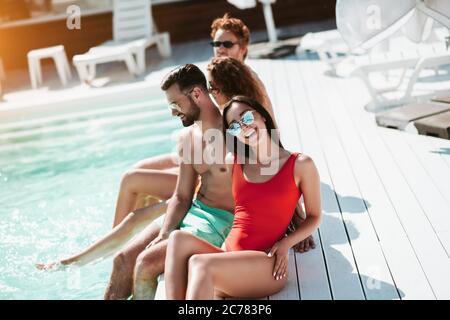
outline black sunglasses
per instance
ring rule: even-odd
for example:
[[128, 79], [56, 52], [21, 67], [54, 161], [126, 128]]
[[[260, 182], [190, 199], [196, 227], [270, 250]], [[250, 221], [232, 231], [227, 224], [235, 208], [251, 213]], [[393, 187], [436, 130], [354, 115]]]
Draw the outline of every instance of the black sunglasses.
[[238, 44], [238, 42], [226, 41], [220, 42], [222, 41], [213, 41], [209, 44], [213, 47], [220, 47], [222, 44], [225, 48], [229, 49], [231, 48], [236, 44]]

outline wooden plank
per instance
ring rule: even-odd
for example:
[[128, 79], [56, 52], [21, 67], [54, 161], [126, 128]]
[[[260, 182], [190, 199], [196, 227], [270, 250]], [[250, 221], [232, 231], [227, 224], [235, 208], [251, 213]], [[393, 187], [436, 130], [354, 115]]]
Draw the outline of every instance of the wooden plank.
[[[316, 249], [304, 254], [296, 253], [298, 279], [300, 290], [301, 299], [322, 299], [327, 300], [332, 298], [332, 296], [327, 269], [324, 250], [319, 230], [314, 236], [317, 247]], [[303, 138], [303, 148], [304, 152], [312, 157], [317, 164], [318, 158], [321, 153], [320, 149], [316, 142], [318, 141], [317, 134], [308, 114], [301, 112], [300, 108], [305, 108], [304, 104], [308, 103], [306, 96], [301, 94], [301, 92], [293, 86], [300, 81], [298, 73], [291, 70], [287, 69], [285, 64], [282, 65], [286, 79], [275, 79], [283, 83], [287, 83], [288, 94], [291, 98], [292, 104], [290, 109], [292, 113], [287, 113], [288, 108], [278, 111], [279, 106], [275, 105], [275, 113], [283, 117], [293, 116], [296, 120], [296, 130], [300, 130]], [[325, 201], [332, 202], [335, 197], [332, 193], [326, 193]], [[323, 190], [330, 190], [323, 182], [323, 174], [320, 172]], [[327, 249], [330, 258], [332, 257], [331, 250]], [[319, 229], [323, 229], [322, 225]]]
[[[410, 148], [404, 141], [401, 136], [391, 130], [383, 130], [381, 134], [386, 144], [397, 163], [399, 170], [403, 175], [416, 199], [420, 204], [422, 211], [426, 216], [438, 237], [441, 231], [450, 231], [450, 207], [431, 179]], [[450, 175], [442, 176], [442, 179], [450, 180]], [[446, 248], [447, 253], [450, 252], [450, 246]]]
[[[331, 176], [345, 223], [346, 230], [349, 236], [352, 249], [365, 294], [368, 299], [399, 299], [398, 294], [369, 215], [367, 211], [368, 204], [362, 195], [349, 160], [348, 149], [356, 153], [365, 152], [361, 145], [359, 150], [352, 142], [357, 133], [348, 126], [342, 126], [332, 119], [332, 115], [338, 118], [341, 107], [339, 97], [323, 76], [325, 70], [323, 63], [304, 62], [300, 67], [305, 73], [309, 74], [308, 80], [303, 82], [307, 91], [311, 94], [311, 99], [314, 99], [313, 115], [321, 136], [325, 155], [328, 160]], [[343, 146], [344, 139], [351, 142], [346, 151]], [[324, 96], [323, 92], [328, 92]], [[339, 125], [339, 129], [335, 127]]]
[[424, 169], [431, 178], [434, 185], [438, 188], [439, 192], [445, 199], [448, 205], [450, 205], [450, 168], [440, 154], [435, 152], [434, 146], [429, 139], [434, 139], [436, 138], [425, 137], [418, 135], [406, 135], [402, 135], [402, 137], [406, 142], [421, 164]]
[[[362, 141], [367, 145], [367, 150], [379, 176], [394, 207], [401, 224], [406, 232], [428, 280], [436, 297], [440, 299], [448, 298], [448, 257], [432, 228], [429, 222], [424, 215], [420, 206], [415, 197], [411, 192], [404, 178], [399, 172], [399, 168], [393, 160], [391, 153], [387, 148], [379, 132], [387, 129], [376, 127], [373, 118], [363, 110], [363, 105], [370, 99], [361, 82], [351, 78], [351, 83], [340, 87], [348, 98], [344, 105], [348, 108], [348, 112], [352, 115], [354, 124], [361, 137]], [[405, 264], [405, 270], [410, 267]], [[405, 134], [400, 131], [396, 134]]]
[[428, 137], [426, 138], [430, 139], [430, 143], [434, 146], [434, 150], [432, 152], [440, 155], [442, 158], [447, 164], [450, 168], [450, 141], [448, 140], [432, 138], [433, 137]]
[[450, 111], [446, 111], [448, 112], [438, 114], [425, 118], [419, 120], [414, 122], [414, 125], [417, 129], [420, 134], [438, 137], [445, 139], [450, 139]]
[[398, 129], [403, 130], [410, 122], [444, 112], [450, 110], [450, 104], [438, 103], [413, 103], [400, 107], [394, 108], [394, 109], [379, 113], [376, 116], [376, 121], [379, 126]]
[[[313, 158], [318, 169], [321, 179], [321, 186], [322, 202], [324, 214], [322, 223], [320, 228], [320, 232], [325, 260], [329, 279], [332, 297], [336, 299], [365, 299], [352, 252], [346, 232], [337, 200], [336, 195], [333, 190], [333, 183], [329, 173], [328, 164], [324, 157], [320, 139], [312, 117], [310, 102], [307, 94], [299, 84], [304, 75], [297, 73], [288, 73], [288, 81], [282, 80], [287, 84], [295, 106], [296, 117], [298, 125], [302, 132], [304, 152]], [[322, 287], [323, 291], [320, 295], [327, 296], [326, 288]], [[321, 275], [323, 280], [325, 275]], [[284, 112], [280, 115], [284, 116]], [[300, 271], [302, 267], [300, 263]]]
[[314, 233], [315, 244], [316, 242], [316, 248], [305, 253], [295, 253], [295, 255], [297, 266], [297, 274], [300, 290], [300, 295], [302, 300], [331, 300], [332, 298], [328, 278], [321, 239], [319, 230]]
[[[296, 253], [297, 270], [301, 299], [331, 299], [331, 294], [329, 284], [328, 276], [320, 238], [317, 231], [315, 237], [317, 248], [305, 254]], [[288, 89], [292, 89], [285, 83], [295, 83], [293, 77], [290, 76], [293, 74], [284, 68], [285, 62], [271, 62], [274, 73], [273, 81], [276, 89], [275, 94], [276, 99], [274, 103], [274, 107], [276, 115], [282, 115], [279, 123], [281, 132], [288, 133], [293, 137], [298, 137], [298, 147], [293, 146], [294, 150], [302, 150], [302, 131], [298, 125], [297, 121], [285, 121], [286, 118], [297, 120], [299, 116], [296, 110], [296, 104], [294, 104], [295, 95]], [[284, 138], [282, 141], [286, 144]]]
[[[347, 152], [349, 161], [362, 194], [367, 204], [367, 209], [374, 227], [388, 265], [402, 299], [434, 299], [433, 293], [404, 229], [399, 220], [381, 179], [377, 172], [367, 148], [371, 148], [371, 140], [365, 140], [361, 130], [354, 123], [360, 122], [352, 111], [348, 111], [350, 104], [358, 105], [362, 108], [364, 101], [354, 96], [352, 91], [361, 89], [353, 85], [355, 80], [340, 80], [325, 78], [330, 84], [324, 87], [333, 98], [333, 103], [329, 109], [337, 128], [341, 133], [341, 140]], [[372, 127], [377, 127], [370, 117]], [[368, 114], [363, 111], [363, 116]]]

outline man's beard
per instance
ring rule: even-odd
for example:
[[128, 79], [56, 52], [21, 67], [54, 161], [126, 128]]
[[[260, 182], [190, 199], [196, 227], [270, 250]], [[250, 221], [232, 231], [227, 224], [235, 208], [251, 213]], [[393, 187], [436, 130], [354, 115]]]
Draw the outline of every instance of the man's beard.
[[192, 124], [199, 119], [200, 112], [200, 108], [198, 106], [193, 100], [189, 95], [188, 97], [190, 101], [189, 113], [183, 114], [185, 115], [185, 119], [181, 121], [184, 127], [188, 127], [192, 125]]

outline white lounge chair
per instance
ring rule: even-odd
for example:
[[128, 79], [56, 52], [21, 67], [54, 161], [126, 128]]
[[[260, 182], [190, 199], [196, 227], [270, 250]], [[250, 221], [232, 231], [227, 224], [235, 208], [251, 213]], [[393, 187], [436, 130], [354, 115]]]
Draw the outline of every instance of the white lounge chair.
[[[350, 56], [360, 56], [366, 54], [385, 52], [394, 50], [399, 51], [404, 51], [412, 46], [410, 41], [402, 34], [393, 35], [395, 36], [382, 42], [367, 51], [361, 48], [351, 51], [349, 47], [342, 37], [340, 33], [337, 29], [308, 33], [303, 36], [299, 45], [296, 50], [296, 54], [299, 55], [310, 52], [317, 53], [320, 60], [325, 62], [329, 65], [330, 71], [336, 74], [336, 71], [338, 64], [346, 59]], [[448, 32], [446, 28], [435, 26], [432, 30], [426, 42], [427, 43], [435, 43], [442, 40], [444, 34]], [[338, 74], [339, 76], [343, 76], [345, 74]]]
[[318, 32], [311, 32], [304, 35], [296, 49], [296, 54], [301, 55], [305, 53], [317, 53], [321, 61], [323, 61], [329, 64], [330, 68], [334, 69], [335, 65], [348, 55], [350, 51], [348, 46], [345, 42], [337, 29]]
[[145, 49], [150, 46], [156, 44], [160, 54], [164, 57], [170, 57], [171, 53], [170, 38], [168, 32], [158, 33], [153, 21], [151, 10], [151, 1], [147, 0], [114, 0], [113, 5], [113, 40], [104, 43], [96, 47], [91, 48], [86, 54], [73, 56], [73, 62], [77, 69], [81, 81], [88, 82], [92, 80], [95, 76], [95, 69], [97, 64], [115, 61], [124, 61], [130, 73], [134, 75], [138, 75], [144, 73], [146, 68], [145, 57]]
[[[421, 101], [442, 95], [448, 95], [450, 91], [450, 71], [441, 76], [438, 71], [445, 72], [441, 67], [450, 64], [450, 51], [446, 50], [445, 42], [417, 46], [416, 49], [410, 49], [403, 51], [395, 50], [356, 57], [350, 57], [338, 64], [336, 68], [336, 74], [343, 76], [356, 76], [362, 79], [373, 100], [366, 106], [367, 110], [375, 111], [416, 101]], [[429, 78], [430, 81], [424, 81], [425, 77]]]

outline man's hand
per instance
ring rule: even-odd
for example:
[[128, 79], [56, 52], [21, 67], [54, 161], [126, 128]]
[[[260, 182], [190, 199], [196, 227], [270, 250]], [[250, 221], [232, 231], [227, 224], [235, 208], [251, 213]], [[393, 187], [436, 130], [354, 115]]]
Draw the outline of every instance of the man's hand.
[[301, 253], [307, 252], [311, 249], [315, 249], [316, 246], [315, 243], [314, 239], [312, 235], [309, 236], [309, 237], [302, 241], [298, 243], [294, 246], [294, 250]]
[[268, 254], [268, 257], [275, 255], [275, 263], [273, 273], [274, 279], [278, 280], [286, 277], [288, 265], [288, 252], [290, 248], [288, 243], [286, 242], [285, 238], [275, 243]]
[[146, 247], [146, 249], [148, 249], [153, 246], [164, 240], [168, 239], [169, 235], [168, 233], [159, 233], [157, 237], [150, 242]]

